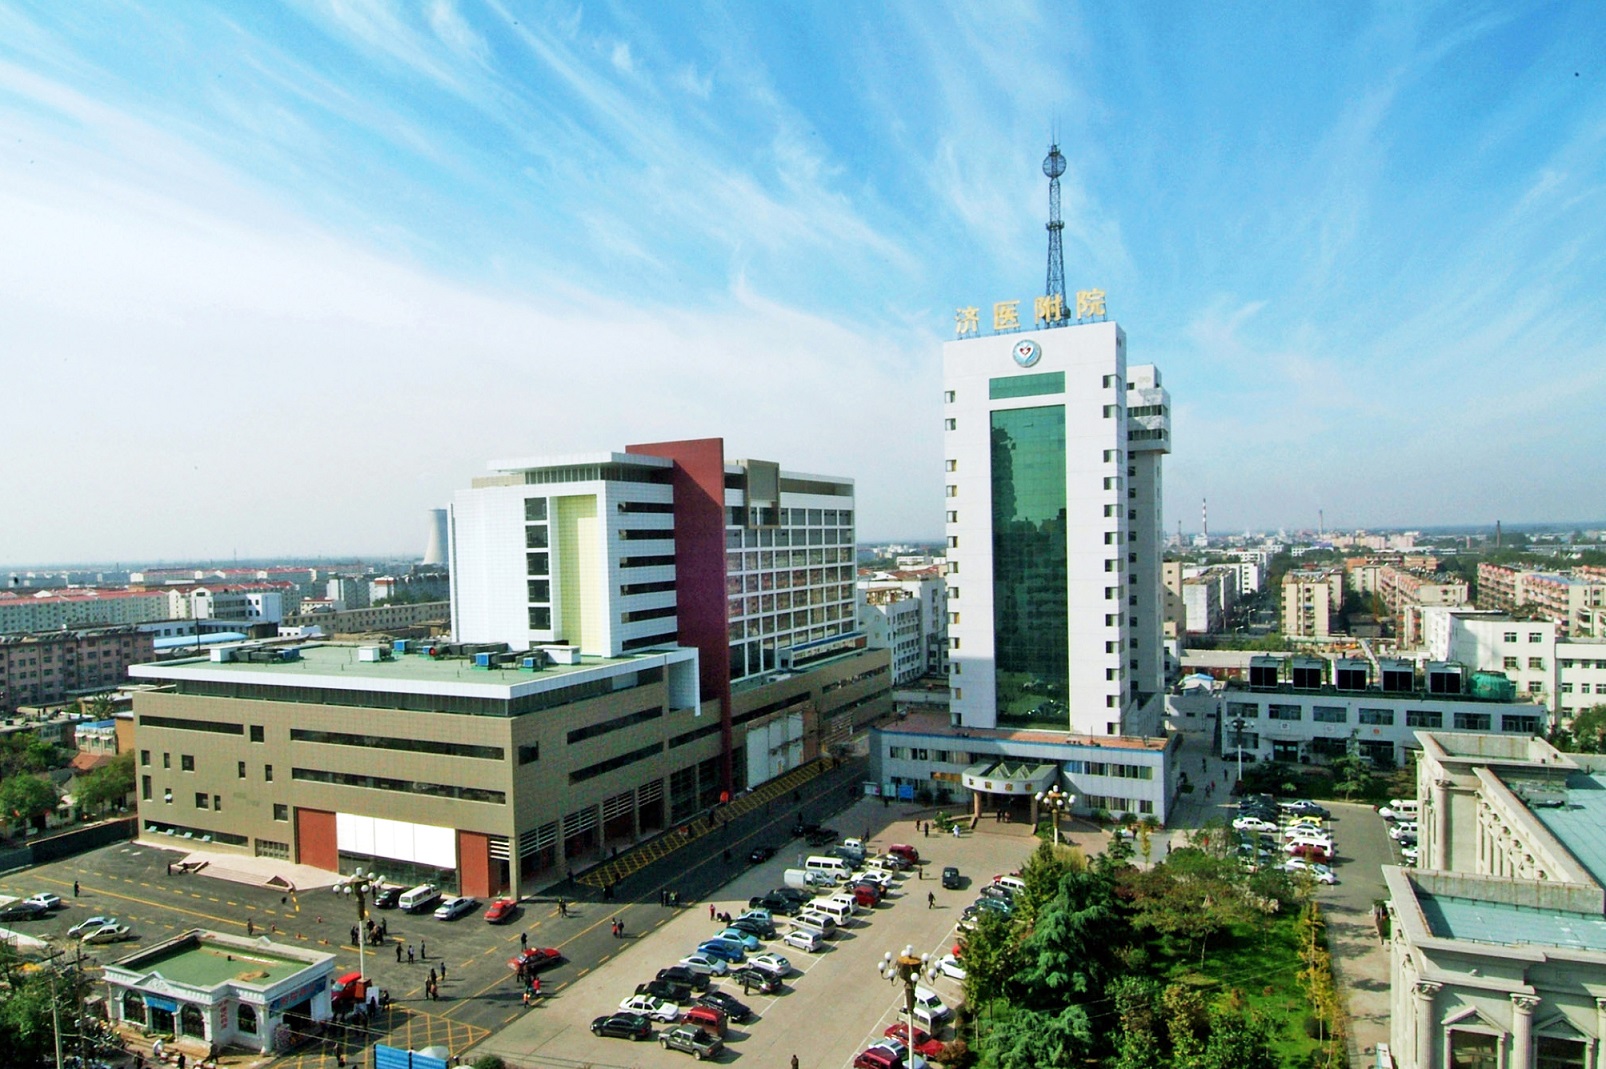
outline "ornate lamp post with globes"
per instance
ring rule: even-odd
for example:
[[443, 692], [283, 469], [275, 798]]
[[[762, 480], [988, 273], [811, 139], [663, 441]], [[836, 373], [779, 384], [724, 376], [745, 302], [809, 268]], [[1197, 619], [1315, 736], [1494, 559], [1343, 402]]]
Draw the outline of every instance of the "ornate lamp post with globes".
[[937, 966], [929, 954], [914, 955], [912, 945], [906, 945], [896, 958], [890, 951], [885, 953], [878, 969], [879, 974], [893, 984], [903, 983], [905, 990], [905, 1006], [907, 1029], [905, 1046], [913, 1052], [915, 1029], [914, 1007], [916, 986], [921, 979], [934, 980], [937, 974]]
[[386, 878], [371, 871], [365, 872], [359, 868], [350, 876], [344, 877], [333, 886], [334, 893], [350, 896], [355, 900], [358, 920], [356, 928], [358, 934], [359, 974], [367, 982], [364, 954], [368, 916], [367, 907], [368, 896], [384, 886]]
[[1034, 796], [1040, 807], [1048, 809], [1053, 826], [1054, 840], [1056, 847], [1060, 842], [1060, 816], [1074, 806], [1076, 795], [1061, 792], [1058, 787], [1052, 787], [1046, 791], [1039, 792]]

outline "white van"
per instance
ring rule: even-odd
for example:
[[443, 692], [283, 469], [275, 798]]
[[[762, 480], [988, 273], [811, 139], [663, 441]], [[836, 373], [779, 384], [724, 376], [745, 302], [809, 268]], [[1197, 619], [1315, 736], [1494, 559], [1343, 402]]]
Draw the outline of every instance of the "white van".
[[850, 911], [850, 916], [860, 911], [862, 907], [854, 894], [847, 892], [840, 892], [824, 896], [825, 900], [841, 904]]
[[928, 1032], [935, 1034], [945, 1022], [953, 1015], [953, 1011], [943, 1003], [940, 997], [933, 991], [922, 986], [916, 986], [914, 997], [914, 1016], [917, 1022], [921, 1023]]
[[412, 888], [402, 894], [398, 902], [399, 908], [408, 913], [418, 913], [430, 908], [440, 901], [442, 894], [438, 888], [432, 885], [424, 884]]
[[994, 885], [1005, 889], [1012, 895], [1023, 893], [1026, 886], [1022, 878], [1011, 875], [1005, 875], [994, 878]]
[[837, 925], [833, 918], [822, 913], [807, 909], [790, 919], [790, 924], [793, 929], [815, 932], [825, 938], [835, 938]]
[[806, 871], [827, 874], [839, 881], [845, 881], [851, 873], [851, 869], [847, 862], [841, 857], [822, 856], [807, 856], [804, 867]]
[[809, 911], [819, 913], [834, 920], [838, 926], [845, 926], [849, 923], [855, 908], [852, 904], [833, 899], [817, 899], [809, 904]]
[[1391, 799], [1387, 805], [1379, 808], [1379, 814], [1388, 820], [1417, 820], [1420, 813], [1420, 803], [1414, 799]]

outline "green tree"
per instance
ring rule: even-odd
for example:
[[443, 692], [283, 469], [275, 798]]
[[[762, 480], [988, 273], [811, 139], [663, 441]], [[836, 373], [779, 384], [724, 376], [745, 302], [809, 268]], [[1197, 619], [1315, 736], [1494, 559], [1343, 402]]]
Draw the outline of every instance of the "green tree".
[[0, 782], [0, 813], [8, 823], [39, 822], [56, 807], [59, 797], [54, 786], [42, 776], [20, 773]]
[[1025, 885], [1024, 892], [1014, 898], [1014, 915], [1027, 929], [1031, 926], [1040, 909], [1056, 897], [1063, 881], [1079, 864], [1078, 857], [1067, 847], [1056, 847], [1050, 842], [1042, 841], [1020, 870], [1020, 876]]
[[1115, 1006], [1118, 1017], [1118, 1031], [1115, 1043], [1115, 1056], [1110, 1069], [1162, 1069], [1170, 1063], [1163, 1049], [1166, 1037], [1163, 1012], [1160, 1003], [1162, 988], [1153, 978], [1125, 975], [1118, 978], [1109, 988], [1109, 995]]
[[1094, 1040], [1091, 1023], [1085, 1010], [1079, 1005], [1067, 1006], [1057, 1012], [1043, 1012], [1005, 1003], [995, 1005], [989, 1025], [980, 1035], [978, 1064], [983, 1069], [1047, 1069], [1081, 1063], [1092, 1053]]
[[1034, 1008], [1047, 1009], [1085, 1001], [1101, 993], [1114, 974], [1118, 950], [1125, 942], [1125, 922], [1118, 908], [1113, 877], [1104, 872], [1067, 871], [1054, 898], [1039, 909], [1035, 922], [1021, 941], [1019, 978], [1022, 1002]]
[[1161, 1002], [1173, 1056], [1173, 1065], [1181, 1069], [1193, 1069], [1205, 1048], [1208, 1032], [1208, 1008], [1202, 995], [1194, 988], [1181, 984], [1170, 984], [1162, 993]]
[[1241, 993], [1235, 989], [1212, 1005], [1209, 1015], [1209, 1035], [1205, 1047], [1194, 1064], [1200, 1069], [1277, 1069], [1277, 1062], [1273, 1055], [1270, 1031], [1265, 1019], [1248, 1008]]
[[1606, 753], [1606, 705], [1594, 705], [1576, 714], [1566, 729], [1557, 732], [1554, 741], [1559, 748], [1572, 752], [1595, 753]]
[[1013, 925], [1011, 920], [992, 910], [981, 910], [976, 917], [976, 927], [960, 939], [966, 974], [964, 989], [966, 1003], [974, 1008], [1009, 998], [1015, 992], [1015, 979], [1021, 964], [1019, 947], [1013, 936]]
[[1343, 792], [1346, 800], [1358, 793], [1364, 794], [1371, 786], [1373, 777], [1368, 759], [1357, 754], [1350, 753], [1334, 760], [1331, 766], [1335, 776], [1334, 787]]
[[121, 803], [134, 788], [135, 773], [134, 756], [131, 752], [121, 755], [95, 769], [79, 779], [76, 792], [79, 803], [85, 812], [96, 812]]
[[1132, 922], [1135, 927], [1153, 930], [1165, 937], [1180, 940], [1197, 948], [1200, 962], [1204, 961], [1210, 938], [1231, 925], [1252, 919], [1256, 914], [1244, 891], [1235, 861], [1228, 858], [1211, 856], [1192, 847], [1173, 851], [1165, 864], [1150, 870], [1131, 872], [1127, 885], [1136, 907]]

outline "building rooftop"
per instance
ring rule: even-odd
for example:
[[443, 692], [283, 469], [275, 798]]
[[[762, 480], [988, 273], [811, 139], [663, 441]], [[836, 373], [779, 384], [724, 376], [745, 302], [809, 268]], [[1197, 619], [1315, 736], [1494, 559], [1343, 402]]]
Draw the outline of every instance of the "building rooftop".
[[263, 941], [253, 944], [215, 941], [208, 933], [196, 932], [192, 936], [156, 947], [148, 957], [132, 956], [115, 963], [118, 967], [144, 973], [155, 972], [170, 982], [196, 988], [207, 989], [231, 982], [257, 987], [267, 987], [289, 978], [317, 963], [313, 957], [295, 957], [287, 948], [278, 948]]
[[1433, 935], [1443, 938], [1498, 945], [1535, 945], [1567, 947], [1583, 950], [1606, 952], [1606, 916], [1495, 902], [1478, 899], [1418, 892], [1416, 899]]
[[201, 657], [130, 666], [129, 676], [142, 679], [234, 683], [424, 694], [445, 694], [505, 700], [577, 682], [575, 677], [616, 674], [631, 667], [655, 667], [669, 657], [675, 659], [693, 656], [692, 651], [677, 647], [614, 658], [583, 656], [578, 664], [548, 664], [540, 672], [513, 667], [481, 668], [463, 657], [439, 658], [414, 653], [396, 654], [389, 660], [365, 661], [358, 658], [359, 645], [313, 643], [290, 648], [298, 650], [300, 659], [268, 664], [238, 661], [220, 662]]
[[1588, 871], [1598, 884], [1606, 887], [1606, 776], [1596, 772], [1575, 771], [1567, 775], [1565, 782], [1565, 803], [1561, 805], [1529, 805], [1530, 812]]
[[1021, 729], [989, 729], [953, 726], [945, 713], [909, 712], [904, 719], [881, 725], [876, 729], [887, 733], [935, 736], [1116, 749], [1161, 751], [1169, 745], [1169, 739], [1163, 738], [1073, 734], [1068, 732]]

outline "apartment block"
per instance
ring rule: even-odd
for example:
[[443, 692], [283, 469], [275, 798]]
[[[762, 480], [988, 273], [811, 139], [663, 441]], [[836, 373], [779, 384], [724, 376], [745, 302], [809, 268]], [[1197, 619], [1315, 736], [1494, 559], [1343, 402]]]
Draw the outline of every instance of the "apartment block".
[[0, 636], [0, 713], [13, 713], [19, 706], [51, 704], [93, 692], [111, 690], [128, 679], [128, 667], [153, 658], [153, 637], [134, 627], [114, 627]]
[[1328, 638], [1332, 633], [1332, 617], [1342, 608], [1344, 575], [1342, 568], [1292, 569], [1283, 576], [1281, 593], [1282, 609], [1282, 632], [1290, 638]]

